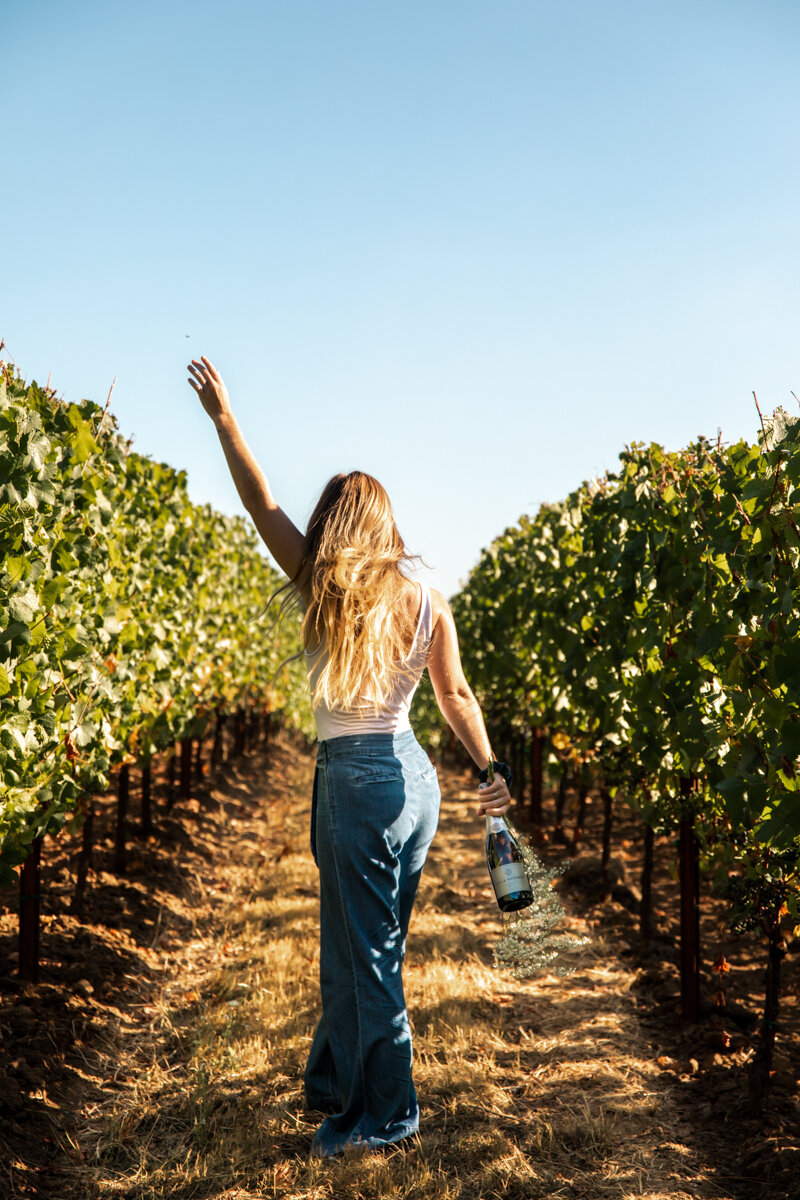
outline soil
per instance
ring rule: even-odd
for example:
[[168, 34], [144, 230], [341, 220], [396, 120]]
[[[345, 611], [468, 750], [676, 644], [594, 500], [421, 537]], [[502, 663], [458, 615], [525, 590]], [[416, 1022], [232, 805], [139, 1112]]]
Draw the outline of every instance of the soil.
[[[223, 963], [230, 952], [220, 915], [230, 903], [233, 869], [271, 871], [302, 842], [313, 751], [281, 730], [269, 750], [262, 746], [212, 772], [207, 765], [190, 798], [165, 806], [166, 763], [156, 764], [153, 781], [156, 832], [145, 839], [135, 831], [135, 791], [126, 871], [114, 872], [113, 797], [97, 798], [96, 838], [83, 915], [70, 912], [81, 836], [63, 835], [43, 846], [41, 955], [38, 983], [21, 982], [17, 973], [17, 895], [0, 892], [0, 1196], [87, 1200], [102, 1196], [169, 1195], [121, 1170], [113, 1183], [91, 1158], [114, 1112], [135, 1093], [141, 1072], [161, 1053], [163, 1072], [180, 1071], [179, 1042], [153, 1041], [152, 1030], [173, 1020], [176, 995], [185, 1016], [201, 993], [211, 964]], [[696, 1026], [682, 1021], [678, 969], [678, 920], [675, 846], [670, 838], [656, 839], [653, 891], [656, 928], [649, 950], [641, 951], [638, 933], [638, 887], [643, 848], [642, 826], [625, 804], [617, 804], [612, 841], [612, 886], [603, 888], [598, 869], [602, 803], [592, 794], [585, 824], [584, 844], [558, 886], [571, 928], [590, 932], [598, 971], [625, 966], [630, 981], [625, 1020], [603, 1058], [624, 1079], [632, 1046], [651, 1064], [654, 1139], [673, 1154], [657, 1190], [652, 1181], [609, 1191], [608, 1177], [581, 1163], [580, 1187], [561, 1172], [546, 1194], [592, 1200], [596, 1196], [701, 1197], [717, 1200], [789, 1200], [800, 1196], [800, 953], [795, 939], [784, 962], [774, 1067], [766, 1111], [757, 1119], [748, 1114], [746, 1081], [763, 1003], [765, 943], [757, 934], [731, 935], [725, 906], [701, 881], [702, 1019]], [[492, 899], [480, 863], [462, 870], [465, 840], [455, 823], [437, 834], [420, 903], [468, 914]], [[538, 985], [506, 982], [488, 997], [498, 1037], [511, 1055], [538, 1031], [531, 999]], [[581, 1018], [576, 976], [543, 980], [552, 1011]], [[180, 1196], [338, 1195], [334, 1192], [278, 1188], [279, 1165], [272, 1166], [275, 1191], [267, 1192], [195, 1186]], [[438, 767], [443, 796], [461, 797], [473, 786], [469, 772], [452, 764]], [[536, 847], [544, 862], [567, 865], [566, 846], [550, 839]], [[480, 921], [472, 938], [479, 958], [491, 963]], [[430, 1195], [480, 1196], [465, 1183], [451, 1192], [431, 1191]], [[503, 1185], [492, 1196], [544, 1195]], [[527, 1114], [521, 1100], [514, 1113], [518, 1130]], [[641, 1105], [641, 1094], [632, 1085], [628, 1104]], [[551, 795], [545, 802], [545, 829], [553, 811]], [[527, 1094], [524, 1073], [516, 1085], [520, 1097]], [[417, 935], [415, 954], [424, 953], [424, 937]]]

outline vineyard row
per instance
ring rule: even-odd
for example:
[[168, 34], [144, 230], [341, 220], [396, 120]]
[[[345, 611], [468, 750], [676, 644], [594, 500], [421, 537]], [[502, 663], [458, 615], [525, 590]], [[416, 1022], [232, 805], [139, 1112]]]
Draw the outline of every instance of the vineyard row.
[[[679, 851], [681, 891], [681, 971], [684, 1016], [694, 1022], [699, 1016], [698, 876], [703, 870], [729, 902], [733, 932], [758, 929], [767, 943], [765, 1011], [751, 1077], [753, 1105], [758, 1108], [767, 1083], [778, 1013], [780, 967], [790, 938], [800, 931], [800, 423], [780, 409], [763, 420], [758, 443], [725, 445], [702, 438], [677, 453], [639, 443], [625, 449], [617, 472], [577, 488], [563, 503], [543, 505], [536, 515], [523, 517], [486, 548], [462, 591], [452, 601], [467, 676], [483, 708], [495, 743], [511, 758], [519, 780], [528, 765], [530, 819], [535, 830], [541, 826], [541, 775], [548, 760], [560, 780], [555, 812], [558, 837], [568, 780], [578, 791], [577, 846], [589, 788], [598, 787], [604, 804], [603, 862], [607, 864], [613, 807], [623, 799], [640, 812], [647, 831], [673, 834]], [[445, 736], [429, 693], [419, 698], [418, 721], [432, 741]]]

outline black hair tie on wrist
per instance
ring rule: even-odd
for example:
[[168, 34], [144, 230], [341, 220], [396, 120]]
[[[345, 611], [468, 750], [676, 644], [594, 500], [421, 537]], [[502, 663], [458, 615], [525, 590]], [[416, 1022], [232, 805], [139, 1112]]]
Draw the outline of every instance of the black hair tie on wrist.
[[[495, 773], [502, 776], [510, 790], [512, 782], [513, 776], [509, 766], [504, 762], [493, 761], [492, 765]], [[478, 771], [478, 780], [482, 783], [488, 782], [488, 768], [484, 767]]]

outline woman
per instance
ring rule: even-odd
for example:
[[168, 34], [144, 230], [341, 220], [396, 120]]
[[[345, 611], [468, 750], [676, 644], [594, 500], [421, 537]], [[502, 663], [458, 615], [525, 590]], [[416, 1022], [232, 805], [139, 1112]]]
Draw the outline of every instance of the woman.
[[[438, 822], [439, 792], [436, 772], [413, 734], [407, 717], [412, 697], [426, 665], [441, 712], [480, 769], [493, 757], [480, 709], [463, 675], [453, 617], [442, 592], [411, 581], [400, 568], [411, 560], [396, 528], [388, 498], [379, 482], [359, 471], [333, 477], [324, 488], [304, 536], [277, 504], [236, 423], [224, 382], [206, 357], [191, 362], [189, 381], [215, 425], [240, 498], [276, 562], [293, 583], [305, 614], [302, 629], [318, 738], [310, 840], [320, 875], [320, 981], [323, 1013], [315, 1032], [304, 1077], [308, 1106], [328, 1114], [315, 1134], [312, 1151], [325, 1156], [340, 1153], [349, 1145], [384, 1146], [414, 1135], [420, 1118], [411, 1070], [411, 1038], [401, 974], [410, 915], [424, 861]], [[505, 813], [511, 804], [503, 764], [497, 764], [494, 782], [479, 788], [477, 815]]]

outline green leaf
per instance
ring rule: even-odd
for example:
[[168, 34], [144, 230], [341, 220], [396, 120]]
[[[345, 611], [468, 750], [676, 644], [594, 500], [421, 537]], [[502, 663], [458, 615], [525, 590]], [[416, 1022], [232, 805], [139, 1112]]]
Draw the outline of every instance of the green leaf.
[[27, 560], [23, 557], [19, 557], [7, 556], [3, 563], [3, 568], [10, 576], [10, 582], [12, 586], [18, 583], [24, 575]]
[[97, 734], [98, 730], [98, 725], [94, 722], [89, 720], [82, 723], [73, 729], [72, 736], [76, 746], [81, 747], [88, 745]]
[[15, 620], [29, 624], [33, 621], [38, 607], [38, 598], [34, 589], [30, 588], [22, 594], [14, 596], [8, 601], [8, 610], [11, 616]]
[[91, 424], [82, 417], [76, 405], [71, 405], [68, 414], [68, 419], [75, 430], [75, 435], [71, 445], [73, 461], [77, 463], [85, 462], [92, 455], [101, 451], [93, 436]]
[[739, 826], [744, 823], [747, 807], [745, 799], [747, 787], [744, 781], [737, 777], [724, 780], [717, 785], [717, 789], [722, 795], [725, 801], [725, 805], [734, 826]]
[[780, 752], [791, 759], [795, 759], [800, 758], [800, 720], [788, 720], [782, 726], [780, 730]]

